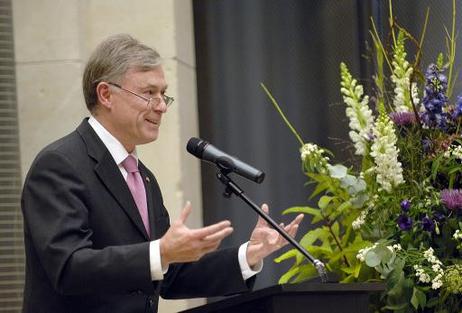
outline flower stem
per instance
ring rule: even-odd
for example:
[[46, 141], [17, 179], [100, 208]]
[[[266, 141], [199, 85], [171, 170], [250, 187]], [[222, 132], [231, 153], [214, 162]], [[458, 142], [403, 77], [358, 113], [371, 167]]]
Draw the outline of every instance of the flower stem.
[[451, 33], [450, 37], [450, 41], [448, 49], [449, 49], [448, 54], [449, 67], [448, 84], [448, 85], [447, 95], [449, 99], [451, 97], [454, 84], [453, 79], [453, 70], [455, 58], [456, 49], [455, 44], [455, 34], [456, 12], [456, 5], [455, 0], [453, 0], [452, 25]]
[[296, 138], [299, 142], [302, 147], [304, 145], [304, 141], [303, 141], [298, 133], [289, 121], [283, 112], [275, 99], [267, 88], [264, 84], [265, 83], [260, 83], [260, 85], [263, 89], [280, 115], [286, 124], [295, 136]]

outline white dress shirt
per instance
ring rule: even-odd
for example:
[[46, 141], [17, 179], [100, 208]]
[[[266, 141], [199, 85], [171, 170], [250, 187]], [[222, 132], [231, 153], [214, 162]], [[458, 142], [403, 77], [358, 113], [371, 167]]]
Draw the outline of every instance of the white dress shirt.
[[[107, 148], [126, 181], [128, 174], [122, 164], [122, 163], [129, 154], [121, 143], [92, 116], [91, 116], [88, 121], [90, 125]], [[149, 251], [151, 276], [152, 280], [162, 280], [165, 274], [168, 270], [168, 268], [162, 268], [161, 261], [159, 240], [150, 241]], [[238, 252], [238, 259], [244, 281], [245, 280], [255, 275], [261, 271], [263, 266], [263, 262], [261, 262], [252, 269], [249, 265], [246, 258], [246, 253], [248, 242], [241, 245]], [[135, 158], [138, 163], [138, 158], [135, 150], [131, 153]]]

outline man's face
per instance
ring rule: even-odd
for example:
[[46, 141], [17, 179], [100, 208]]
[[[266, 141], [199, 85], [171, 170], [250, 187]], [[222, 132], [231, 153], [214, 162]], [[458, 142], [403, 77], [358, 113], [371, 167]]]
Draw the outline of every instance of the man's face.
[[[112, 132], [121, 142], [130, 153], [136, 145], [148, 143], [157, 139], [163, 113], [165, 113], [167, 109], [165, 102], [162, 99], [157, 106], [155, 102], [148, 105], [148, 102], [127, 91], [111, 86], [112, 95], [111, 100], [112, 104], [111, 115]], [[151, 98], [161, 98], [167, 88], [163, 70], [160, 65], [154, 69], [147, 71], [142, 71], [134, 69], [129, 69], [124, 76], [120, 83], [122, 87], [148, 99]]]

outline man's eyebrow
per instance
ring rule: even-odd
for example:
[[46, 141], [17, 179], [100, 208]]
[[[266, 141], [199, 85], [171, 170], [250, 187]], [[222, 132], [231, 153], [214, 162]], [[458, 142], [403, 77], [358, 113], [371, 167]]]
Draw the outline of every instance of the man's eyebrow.
[[149, 84], [149, 83], [147, 84], [143, 87], [141, 88], [146, 89], [150, 88], [148, 89], [161, 90], [166, 90], [168, 89], [168, 85], [162, 86], [162, 89], [161, 86], [153, 84]]

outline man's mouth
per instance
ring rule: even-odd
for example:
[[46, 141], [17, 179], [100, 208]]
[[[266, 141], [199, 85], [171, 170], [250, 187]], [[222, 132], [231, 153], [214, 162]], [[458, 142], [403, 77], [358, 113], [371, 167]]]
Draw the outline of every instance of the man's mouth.
[[146, 119], [146, 121], [156, 126], [160, 126], [160, 121], [156, 120], [148, 119]]

